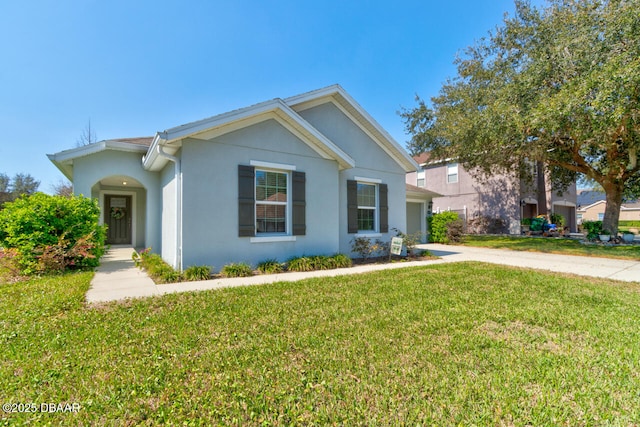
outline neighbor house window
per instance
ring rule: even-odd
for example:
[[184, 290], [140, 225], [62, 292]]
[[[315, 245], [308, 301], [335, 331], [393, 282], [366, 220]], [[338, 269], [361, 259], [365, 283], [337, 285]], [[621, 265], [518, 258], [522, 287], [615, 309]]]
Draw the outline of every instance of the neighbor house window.
[[289, 174], [284, 172], [261, 170], [255, 170], [255, 205], [256, 233], [287, 233], [287, 220], [289, 207], [288, 188]]
[[457, 183], [458, 181], [458, 165], [457, 163], [447, 164], [447, 183]]
[[604, 219], [604, 213], [598, 213], [598, 220], [601, 221]]
[[377, 207], [376, 199], [377, 185], [373, 184], [362, 183], [358, 182], [357, 187], [358, 220], [358, 231], [376, 231], [377, 223], [376, 219]]
[[425, 187], [425, 172], [423, 171], [417, 173], [417, 186], [420, 187]]

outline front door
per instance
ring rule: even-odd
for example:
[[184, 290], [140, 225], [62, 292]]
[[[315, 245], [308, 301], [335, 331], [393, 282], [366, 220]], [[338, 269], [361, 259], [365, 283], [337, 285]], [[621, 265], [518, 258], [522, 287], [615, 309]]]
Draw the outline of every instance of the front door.
[[127, 244], [132, 244], [131, 235], [132, 224], [131, 205], [131, 196], [115, 195], [105, 195], [105, 214], [104, 223], [108, 226], [106, 243], [114, 245]]

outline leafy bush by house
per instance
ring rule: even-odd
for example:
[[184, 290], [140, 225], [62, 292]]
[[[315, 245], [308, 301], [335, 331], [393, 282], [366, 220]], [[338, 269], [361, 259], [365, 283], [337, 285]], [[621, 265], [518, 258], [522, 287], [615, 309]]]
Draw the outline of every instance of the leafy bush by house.
[[582, 227], [587, 233], [586, 239], [592, 240], [597, 238], [600, 233], [601, 235], [603, 231], [602, 228], [602, 221], [585, 221], [582, 223]]
[[378, 238], [373, 242], [370, 238], [364, 237], [354, 237], [351, 241], [351, 251], [358, 254], [360, 258], [366, 260], [374, 255], [380, 256], [384, 256], [388, 255], [389, 250], [390, 246], [389, 242], [384, 242]]
[[336, 268], [347, 268], [352, 266], [352, 262], [351, 258], [344, 254], [339, 253], [334, 255], [333, 254], [332, 260], [333, 259], [335, 267]]
[[457, 213], [453, 212], [442, 212], [433, 215], [428, 219], [430, 231], [430, 241], [436, 243], [449, 243], [449, 237], [447, 236], [448, 224], [455, 221], [459, 219]]
[[464, 226], [463, 221], [459, 218], [446, 224], [446, 237], [449, 243], [457, 243], [461, 241], [463, 236]]
[[268, 259], [257, 264], [257, 270], [264, 274], [273, 274], [283, 272], [284, 268], [283, 264], [278, 262], [276, 259]]
[[551, 223], [556, 225], [559, 229], [563, 228], [566, 222], [564, 216], [560, 214], [556, 213], [551, 213], [550, 218]]
[[164, 261], [160, 255], [150, 252], [150, 247], [138, 253], [134, 252], [132, 256], [137, 266], [144, 269], [156, 284], [172, 283], [179, 282], [183, 280], [182, 274]]
[[224, 266], [223, 267], [220, 272], [221, 276], [229, 278], [232, 277], [245, 277], [252, 276], [253, 272], [250, 265], [246, 263], [231, 263]]
[[295, 257], [288, 260], [287, 265], [287, 270], [291, 271], [302, 272], [313, 271], [315, 268], [314, 263], [311, 257], [305, 256], [298, 256], [300, 257]]
[[[473, 234], [504, 234], [508, 232], [507, 222], [503, 218], [495, 217], [480, 216], [470, 220], [468, 223], [468, 233]], [[532, 219], [528, 217], [522, 225], [531, 225]]]
[[210, 266], [199, 266], [195, 265], [189, 267], [185, 270], [183, 274], [184, 278], [188, 281], [197, 281], [206, 280], [210, 279], [212, 267]]
[[287, 269], [290, 271], [303, 272], [319, 270], [326, 270], [340, 268], [346, 268], [352, 266], [352, 260], [346, 255], [338, 253], [332, 256], [316, 255], [318, 256], [302, 256], [289, 259], [287, 263]]
[[43, 273], [71, 269], [96, 267], [99, 263], [99, 258], [104, 254], [105, 226], [98, 225], [100, 212], [97, 201], [80, 196], [64, 197], [37, 193], [30, 196], [20, 198], [13, 202], [6, 203], [0, 214], [0, 246], [18, 251], [15, 260], [22, 274]]

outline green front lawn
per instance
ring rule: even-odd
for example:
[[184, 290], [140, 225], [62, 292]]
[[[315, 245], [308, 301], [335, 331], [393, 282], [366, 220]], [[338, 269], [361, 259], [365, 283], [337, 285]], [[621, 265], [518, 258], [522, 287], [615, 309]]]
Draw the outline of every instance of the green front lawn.
[[640, 245], [614, 245], [592, 244], [584, 244], [572, 239], [562, 238], [519, 236], [498, 236], [476, 235], [466, 235], [461, 243], [468, 246], [507, 249], [523, 251], [528, 251], [552, 253], [571, 255], [590, 256], [623, 259], [640, 259]]
[[460, 263], [197, 293], [180, 294], [86, 308], [83, 301], [92, 273], [81, 273], [0, 286], [0, 400], [4, 403], [80, 403], [79, 413], [0, 414], [0, 424], [61, 425], [155, 425], [169, 422], [176, 425], [418, 425], [633, 425], [640, 417], [640, 285], [593, 280], [473, 263]]

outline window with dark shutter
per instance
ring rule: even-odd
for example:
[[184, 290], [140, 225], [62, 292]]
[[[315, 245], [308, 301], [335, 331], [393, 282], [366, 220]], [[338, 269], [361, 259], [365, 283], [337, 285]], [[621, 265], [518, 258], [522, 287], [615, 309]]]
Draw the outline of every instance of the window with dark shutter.
[[357, 181], [353, 180], [347, 180], [347, 200], [348, 222], [348, 233], [358, 233], [358, 214], [357, 191]]
[[379, 201], [379, 205], [380, 227], [379, 231], [382, 233], [387, 233], [389, 228], [388, 223], [388, 189], [387, 184], [378, 184]]
[[292, 173], [292, 235], [306, 235], [306, 176], [304, 172], [294, 171]]
[[239, 165], [238, 168], [238, 232], [239, 237], [251, 237], [255, 236], [255, 195], [254, 191], [255, 185], [255, 172], [253, 166]]

